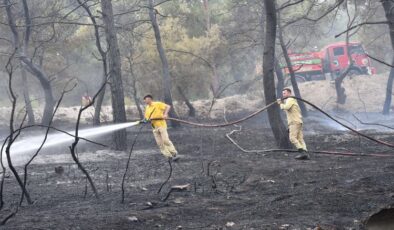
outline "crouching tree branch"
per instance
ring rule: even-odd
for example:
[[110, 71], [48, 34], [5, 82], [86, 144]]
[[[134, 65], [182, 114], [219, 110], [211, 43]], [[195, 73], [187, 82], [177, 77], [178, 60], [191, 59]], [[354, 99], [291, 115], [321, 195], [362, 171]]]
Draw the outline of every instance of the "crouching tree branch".
[[128, 171], [131, 158], [131, 157], [134, 147], [141, 132], [144, 127], [144, 123], [139, 129], [132, 144], [129, 152], [128, 161], [127, 160], [125, 171], [122, 178], [121, 187], [122, 192], [121, 199], [121, 203], [124, 203], [125, 195], [125, 182]]
[[[14, 68], [12, 62], [17, 51], [15, 48], [13, 53], [8, 60], [5, 68], [8, 75], [8, 88], [10, 95], [12, 105], [9, 126], [10, 136], [6, 141], [7, 143], [5, 148], [5, 152], [7, 160], [8, 166], [13, 174], [18, 184], [21, 188], [23, 194], [25, 194], [28, 205], [33, 203], [31, 199], [29, 194], [24, 186], [22, 181], [18, 173], [13, 165], [11, 157], [11, 147], [15, 140], [19, 135], [14, 133], [14, 128], [15, 112], [16, 108], [17, 98], [13, 90], [12, 81]], [[1, 184], [3, 185], [4, 179], [5, 168], [2, 162], [3, 171], [2, 180]], [[26, 117], [25, 116], [22, 122], [22, 124]], [[1, 156], [3, 152], [3, 148], [1, 154]], [[3, 186], [2, 186], [1, 190], [3, 190]]]
[[[75, 79], [71, 79], [71, 80], [67, 82], [56, 105], [51, 118], [47, 127], [46, 126], [46, 130], [44, 138], [40, 146], [39, 147], [30, 159], [24, 166], [24, 178], [23, 185], [25, 189], [26, 190], [27, 190], [26, 187], [28, 176], [28, 167], [31, 163], [38, 155], [43, 147], [48, 137], [49, 132], [51, 128], [51, 126], [53, 122], [54, 117], [63, 99], [65, 94], [71, 91], [76, 87], [76, 83], [74, 83], [70, 89], [69, 87], [69, 83]], [[24, 194], [23, 192], [20, 200], [20, 204], [21, 206], [24, 199]]]
[[172, 163], [172, 159], [170, 158], [169, 157], [168, 161], [170, 169], [169, 174], [167, 178], [161, 185], [157, 193], [160, 194], [161, 191], [165, 184], [167, 184], [170, 179], [172, 175], [173, 170]]
[[80, 162], [76, 154], [76, 148], [80, 139], [79, 134], [79, 129], [81, 117], [82, 113], [88, 108], [94, 104], [96, 99], [105, 88], [107, 83], [108, 83], [108, 75], [104, 84], [102, 84], [100, 88], [89, 103], [85, 106], [80, 108], [77, 119], [75, 129], [75, 135], [74, 133], [75, 138], [74, 141], [69, 148], [72, 158], [82, 172], [85, 176], [89, 183], [93, 191], [96, 198], [99, 199], [99, 195], [92, 179], [90, 175]]

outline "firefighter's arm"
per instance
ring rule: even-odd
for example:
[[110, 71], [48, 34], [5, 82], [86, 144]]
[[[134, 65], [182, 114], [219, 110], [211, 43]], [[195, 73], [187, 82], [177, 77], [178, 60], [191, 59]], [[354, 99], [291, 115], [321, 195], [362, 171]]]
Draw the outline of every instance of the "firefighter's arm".
[[289, 110], [294, 104], [294, 99], [290, 98], [288, 98], [285, 103], [280, 104], [280, 108], [283, 110]]
[[171, 108], [171, 106], [170, 105], [166, 105], [165, 110], [163, 114], [163, 118], [166, 119], [168, 118], [168, 114]]

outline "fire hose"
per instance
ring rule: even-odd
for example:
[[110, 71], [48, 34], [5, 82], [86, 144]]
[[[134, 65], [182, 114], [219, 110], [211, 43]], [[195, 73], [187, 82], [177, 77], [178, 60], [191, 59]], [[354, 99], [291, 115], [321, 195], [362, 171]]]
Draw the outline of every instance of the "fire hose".
[[[218, 124], [205, 124], [188, 121], [176, 118], [172, 118], [170, 117], [165, 120], [175, 121], [197, 127], [214, 128], [225, 127], [234, 125], [245, 121], [252, 118], [266, 110], [278, 102], [275, 101], [268, 104], [264, 107], [254, 112], [247, 116], [237, 120], [229, 122]], [[354, 133], [369, 140], [382, 145], [394, 148], [394, 144], [379, 140], [366, 134], [360, 132], [356, 130], [336, 119], [332, 116], [317, 106], [310, 102], [304, 99], [293, 96], [290, 97], [303, 102], [309, 105], [330, 119]], [[326, 151], [308, 151], [311, 152], [321, 154], [327, 154], [349, 156], [366, 156], [387, 157], [391, 157], [391, 155], [387, 154], [374, 153], [368, 154], [356, 153], [348, 152]], [[271, 149], [265, 150], [259, 152], [297, 152], [296, 150], [286, 149]], [[162, 118], [153, 118], [152, 120], [162, 120]]]
[[[190, 125], [199, 127], [214, 128], [225, 127], [235, 125], [242, 122], [252, 118], [266, 110], [277, 103], [277, 100], [268, 104], [264, 107], [247, 116], [237, 120], [230, 122], [219, 124], [205, 124], [188, 121], [176, 118], [166, 118], [166, 120], [174, 121]], [[300, 101], [301, 101], [311, 106], [323, 114], [330, 119], [342, 126], [364, 138], [382, 145], [394, 148], [394, 144], [379, 140], [375, 138], [360, 132], [343, 123], [336, 119], [332, 116], [312, 103], [304, 99], [292, 96], [290, 97]], [[311, 152], [319, 154], [337, 155], [346, 156], [352, 156], [389, 157], [393, 156], [389, 154], [371, 153], [367, 154], [348, 152], [327, 151], [313, 150]], [[163, 118], [151, 118], [153, 110], [149, 117], [149, 119], [145, 119], [139, 122], [144, 126], [141, 126], [135, 138], [129, 153], [129, 157], [127, 163], [126, 169], [122, 181], [122, 204], [124, 201], [124, 196], [125, 192], [124, 185], [125, 179], [129, 166], [129, 164], [134, 145], [137, 139], [143, 128], [149, 121], [154, 120], [163, 120]], [[245, 150], [234, 141], [230, 136], [234, 131], [226, 135], [226, 136], [231, 142], [244, 152], [248, 153], [277, 152], [299, 152], [291, 149], [278, 149], [256, 150]], [[170, 171], [168, 177], [161, 185], [158, 191], [158, 195], [160, 193], [165, 184], [167, 184], [171, 177], [172, 173], [172, 161], [171, 157], [168, 161], [170, 167]], [[171, 193], [172, 189], [169, 192], [162, 201], [166, 201]]]

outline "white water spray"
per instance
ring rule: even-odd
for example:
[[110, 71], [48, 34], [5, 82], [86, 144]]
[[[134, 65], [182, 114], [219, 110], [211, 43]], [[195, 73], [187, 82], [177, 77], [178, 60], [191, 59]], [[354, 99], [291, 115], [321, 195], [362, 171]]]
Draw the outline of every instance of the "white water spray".
[[[46, 135], [40, 135], [35, 137], [27, 137], [22, 140], [13, 143], [10, 151], [13, 156], [24, 153], [30, 153], [37, 150], [41, 145]], [[115, 131], [123, 129], [134, 126], [139, 124], [139, 122], [129, 122], [127, 123], [117, 124], [99, 127], [84, 129], [79, 130], [78, 136], [87, 139], [109, 133]], [[64, 133], [58, 133], [54, 134], [49, 134], [45, 143], [42, 149], [50, 147], [71, 144], [75, 138]], [[68, 131], [68, 133], [75, 135], [75, 130], [73, 131]], [[85, 142], [84, 140], [80, 140], [81, 142]]]

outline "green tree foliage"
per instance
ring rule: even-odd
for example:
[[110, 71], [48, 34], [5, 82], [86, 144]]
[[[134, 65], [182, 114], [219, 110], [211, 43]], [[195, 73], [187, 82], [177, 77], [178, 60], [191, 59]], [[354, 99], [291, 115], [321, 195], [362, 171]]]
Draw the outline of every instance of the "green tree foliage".
[[[173, 87], [172, 91], [175, 100], [181, 100], [176, 88], [182, 87], [186, 95], [190, 100], [211, 98], [213, 93], [212, 85], [223, 86], [237, 80], [242, 82], [228, 88], [224, 94], [243, 93], [261, 88], [262, 41], [261, 37], [263, 18], [262, 12], [263, 3], [259, 0], [215, 0], [203, 1], [185, 0], [157, 1], [155, 8], [165, 50], [168, 58]], [[32, 35], [29, 52], [35, 63], [42, 63], [45, 72], [54, 78], [53, 82], [54, 92], [58, 91], [68, 79], [75, 77], [80, 83], [74, 92], [63, 101], [68, 105], [78, 105], [84, 92], [91, 94], [98, 88], [102, 74], [102, 68], [94, 41], [93, 27], [85, 12], [78, 7], [77, 1], [65, 0], [58, 1], [49, 0], [35, 4], [29, 1], [33, 25]], [[149, 23], [148, 9], [145, 1], [133, 0], [113, 1], [115, 18], [122, 61], [123, 75], [127, 97], [131, 97], [130, 79], [135, 79], [139, 97], [146, 93], [162, 95], [160, 78], [161, 70], [160, 61], [155, 45], [153, 32]], [[317, 21], [301, 19], [284, 27], [284, 39], [292, 51], [300, 52], [318, 49], [331, 42], [344, 41], [344, 37], [334, 38], [336, 34], [346, 29], [346, 11], [341, 7]], [[388, 37], [388, 29], [384, 26], [367, 25], [361, 28], [353, 35], [352, 40], [360, 40], [371, 55], [390, 62], [392, 53], [378, 51], [386, 49], [385, 41]], [[284, 9], [281, 14], [281, 25], [306, 16], [311, 19], [316, 19], [337, 2], [333, 0], [325, 1], [306, 0]], [[385, 18], [380, 2], [364, 0], [358, 2], [360, 6], [357, 22], [378, 21]], [[9, 37], [10, 32], [4, 19], [5, 13], [0, 7], [0, 30], [0, 53], [10, 53]], [[40, 88], [35, 79], [29, 78], [32, 99], [38, 99], [34, 104], [42, 104]], [[98, 0], [87, 1], [100, 26], [103, 24]], [[22, 8], [16, 3], [14, 10], [17, 16], [17, 24], [23, 25]], [[279, 0], [277, 4], [279, 8], [285, 4], [296, 1]], [[284, 64], [280, 50], [277, 45], [277, 58]], [[387, 67], [380, 66], [378, 71], [387, 71]], [[109, 104], [110, 98], [106, 96], [105, 105]], [[128, 98], [130, 106], [135, 100]], [[3, 98], [8, 98], [4, 92]]]

